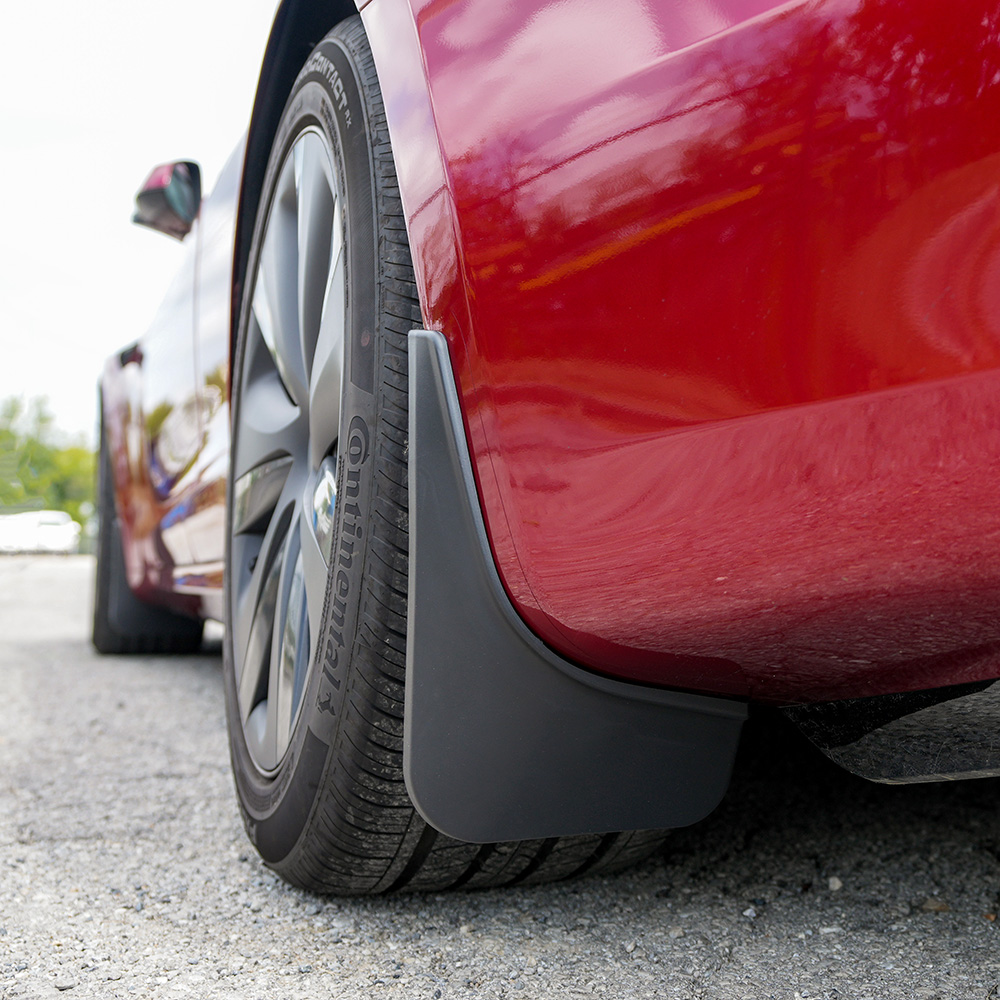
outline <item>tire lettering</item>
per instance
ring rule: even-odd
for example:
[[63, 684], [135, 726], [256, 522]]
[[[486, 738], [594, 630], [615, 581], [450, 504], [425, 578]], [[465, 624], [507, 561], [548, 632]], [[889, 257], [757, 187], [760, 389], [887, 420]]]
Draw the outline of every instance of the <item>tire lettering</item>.
[[353, 498], [358, 496], [360, 491], [360, 470], [348, 468], [346, 472], [345, 495]]
[[353, 560], [354, 542], [349, 542], [345, 539], [340, 549], [338, 559], [339, 565], [347, 569], [351, 567]]
[[314, 52], [304, 67], [304, 74], [315, 73], [323, 76], [334, 96], [336, 106], [343, 116], [345, 127], [350, 128], [351, 124], [351, 116], [348, 106], [347, 94], [339, 72], [328, 57], [319, 52]]
[[317, 708], [332, 715], [337, 712], [333, 694], [341, 689], [342, 679], [338, 676], [341, 666], [340, 655], [346, 644], [344, 635], [352, 586], [352, 581], [346, 570], [351, 570], [358, 545], [364, 534], [361, 504], [357, 502], [361, 493], [361, 468], [368, 459], [370, 451], [370, 435], [367, 425], [361, 417], [357, 416], [350, 421], [346, 448], [342, 455], [343, 502], [338, 504], [340, 520], [335, 564], [338, 568], [329, 595], [329, 620], [326, 639], [323, 649], [323, 680], [317, 698]]
[[351, 422], [348, 434], [348, 460], [352, 465], [359, 466], [363, 464], [368, 456], [370, 445], [370, 435], [366, 424], [361, 417], [355, 416]]

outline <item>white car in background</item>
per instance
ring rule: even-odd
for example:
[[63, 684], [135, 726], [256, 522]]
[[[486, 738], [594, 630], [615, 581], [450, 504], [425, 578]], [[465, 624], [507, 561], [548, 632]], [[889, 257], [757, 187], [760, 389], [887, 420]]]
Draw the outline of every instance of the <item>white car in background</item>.
[[41, 510], [0, 516], [0, 553], [53, 553], [70, 554], [78, 551], [81, 532], [81, 526], [71, 518], [68, 513], [61, 511]]

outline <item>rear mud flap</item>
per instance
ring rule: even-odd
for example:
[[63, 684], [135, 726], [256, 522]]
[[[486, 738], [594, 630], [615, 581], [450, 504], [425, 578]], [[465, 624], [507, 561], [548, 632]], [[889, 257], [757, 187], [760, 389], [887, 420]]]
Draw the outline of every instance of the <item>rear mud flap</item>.
[[488, 543], [473, 476], [447, 343], [441, 333], [414, 330], [409, 336], [409, 589], [403, 772], [417, 810], [435, 828], [460, 840], [483, 843], [624, 830], [678, 827], [700, 820], [717, 805], [727, 787], [746, 706], [740, 702], [635, 685], [599, 676], [570, 663], [543, 644], [519, 618], [502, 587]]

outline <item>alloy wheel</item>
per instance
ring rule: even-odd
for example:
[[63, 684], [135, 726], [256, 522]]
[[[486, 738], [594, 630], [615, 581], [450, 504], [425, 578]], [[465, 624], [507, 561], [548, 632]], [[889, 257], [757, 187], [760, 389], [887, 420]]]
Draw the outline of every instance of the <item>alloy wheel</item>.
[[263, 774], [274, 773], [288, 749], [314, 657], [327, 583], [336, 499], [337, 443], [340, 419], [346, 319], [346, 291], [343, 196], [338, 189], [326, 138], [311, 126], [297, 134], [279, 170], [250, 291], [252, 298], [233, 417], [233, 486], [230, 557], [230, 615], [239, 717], [252, 761]]

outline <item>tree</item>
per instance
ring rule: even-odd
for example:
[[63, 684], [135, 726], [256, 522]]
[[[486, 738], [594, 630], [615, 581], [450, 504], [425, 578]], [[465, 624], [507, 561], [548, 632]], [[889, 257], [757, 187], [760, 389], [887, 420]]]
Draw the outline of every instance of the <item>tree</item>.
[[94, 499], [95, 453], [81, 442], [62, 444], [46, 399], [35, 399], [27, 403], [13, 396], [0, 403], [0, 514], [35, 509], [63, 510], [83, 526], [93, 509]]

